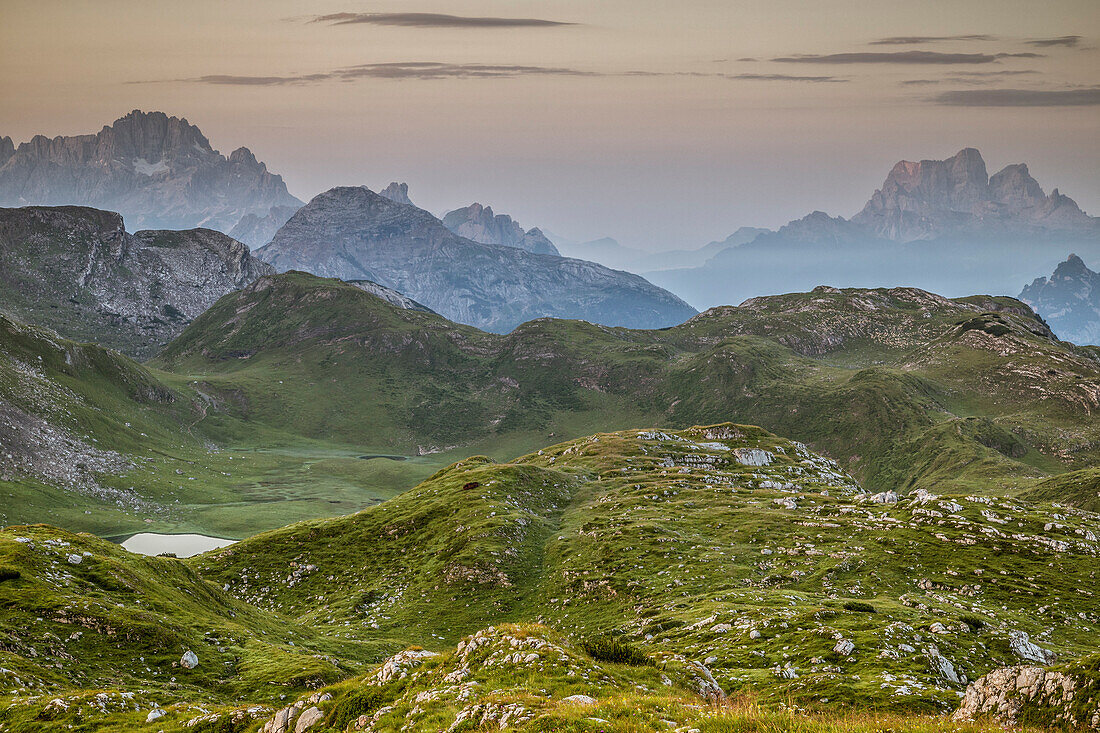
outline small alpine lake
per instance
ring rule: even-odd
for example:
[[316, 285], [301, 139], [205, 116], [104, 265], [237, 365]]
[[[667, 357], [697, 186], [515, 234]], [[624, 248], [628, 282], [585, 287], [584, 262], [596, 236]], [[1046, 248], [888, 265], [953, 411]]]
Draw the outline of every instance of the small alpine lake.
[[179, 558], [189, 557], [233, 544], [234, 540], [198, 534], [165, 534], [145, 532], [132, 535], [120, 543], [123, 548], [134, 553], [152, 556], [168, 553], [172, 554]]

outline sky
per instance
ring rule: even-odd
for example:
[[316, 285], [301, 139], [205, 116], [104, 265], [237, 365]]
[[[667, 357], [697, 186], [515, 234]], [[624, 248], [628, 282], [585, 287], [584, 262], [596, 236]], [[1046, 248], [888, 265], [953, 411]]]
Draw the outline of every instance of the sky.
[[1095, 0], [592, 0], [253, 0], [0, 0], [0, 133], [19, 143], [33, 136], [92, 133], [135, 108], [187, 117], [224, 153], [246, 145], [303, 200], [338, 184], [382, 188], [391, 180], [409, 182], [412, 201], [438, 214], [476, 201], [576, 241], [611, 236], [628, 245], [653, 250], [698, 247], [744, 226], [775, 227], [816, 209], [847, 217], [858, 211], [898, 159], [946, 158], [965, 146], [981, 149], [990, 172], [1023, 161], [1048, 192], [1056, 186], [1095, 216], [1100, 210], [1100, 4]]

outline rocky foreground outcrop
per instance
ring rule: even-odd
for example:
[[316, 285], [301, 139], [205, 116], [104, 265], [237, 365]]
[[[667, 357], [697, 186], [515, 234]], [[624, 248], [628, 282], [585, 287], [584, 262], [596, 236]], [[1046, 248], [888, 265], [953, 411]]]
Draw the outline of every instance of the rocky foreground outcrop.
[[1023, 665], [994, 670], [969, 685], [959, 708], [952, 718], [960, 721], [988, 717], [1002, 724], [1012, 726], [1023, 723], [1048, 725], [1053, 729], [1100, 729], [1100, 681], [1037, 666]]
[[481, 243], [456, 235], [427, 211], [386, 198], [363, 187], [337, 187], [315, 197], [283, 226], [269, 244], [255, 252], [282, 273], [293, 269], [345, 280], [370, 280], [398, 291], [454, 321], [504, 333], [526, 321], [542, 317], [581, 319], [605, 325], [638, 328], [658, 328], [678, 324], [695, 314], [695, 310], [674, 295], [635, 275], [614, 271], [594, 263], [525, 251], [515, 247]]
[[16, 148], [9, 138], [0, 139], [0, 206], [53, 205], [84, 205], [121, 212], [133, 228], [182, 229], [202, 226], [228, 233], [246, 217], [262, 220], [276, 209], [301, 207], [302, 202], [289, 193], [281, 177], [269, 172], [247, 147], [238, 148], [227, 157], [214, 149], [199, 129], [186, 120], [159, 112], [134, 111], [94, 134], [48, 138], [39, 134]]
[[217, 231], [206, 229], [127, 232], [120, 214], [83, 207], [26, 207], [0, 210], [0, 259], [5, 264], [0, 274], [0, 307], [26, 322], [48, 326], [69, 339], [97, 342], [136, 357], [149, 357], [219, 298], [273, 272], [271, 266], [253, 257], [245, 245]]

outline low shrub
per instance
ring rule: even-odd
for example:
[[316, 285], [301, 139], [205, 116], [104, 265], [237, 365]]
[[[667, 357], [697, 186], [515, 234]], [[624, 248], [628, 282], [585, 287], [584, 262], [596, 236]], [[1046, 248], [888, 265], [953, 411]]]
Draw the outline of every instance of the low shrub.
[[589, 656], [598, 661], [636, 666], [653, 664], [646, 654], [626, 641], [607, 636], [601, 636], [584, 640], [580, 646]]
[[372, 713], [395, 699], [400, 690], [398, 686], [392, 685], [381, 687], [373, 687], [350, 693], [338, 699], [329, 711], [325, 719], [325, 726], [339, 731], [346, 730], [349, 725], [363, 715]]
[[851, 600], [843, 603], [843, 608], [849, 611], [865, 613], [876, 613], [876, 610], [873, 605], [862, 601], [857, 601]]

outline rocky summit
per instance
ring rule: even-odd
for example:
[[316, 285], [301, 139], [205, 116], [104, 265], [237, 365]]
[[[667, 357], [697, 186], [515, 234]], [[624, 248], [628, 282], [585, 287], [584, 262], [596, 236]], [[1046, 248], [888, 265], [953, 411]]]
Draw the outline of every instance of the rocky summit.
[[[0, 143], [0, 206], [53, 205], [83, 205], [120, 212], [133, 229], [186, 229], [200, 226], [228, 233], [246, 217], [262, 219], [274, 213], [276, 220], [281, 214], [272, 209], [302, 206], [302, 202], [289, 193], [281, 177], [269, 172], [247, 147], [237, 148], [227, 157], [215, 150], [199, 129], [186, 120], [159, 112], [134, 111], [94, 134], [48, 138], [39, 134], [15, 148], [9, 138]], [[249, 219], [245, 228], [255, 229], [256, 225]], [[249, 244], [258, 244], [250, 235]]]
[[540, 254], [560, 255], [552, 242], [537, 228], [524, 231], [519, 224], [506, 214], [494, 214], [492, 207], [484, 207], [477, 202], [466, 207], [449, 212], [442, 218], [442, 223], [454, 233], [477, 242], [513, 247]]
[[682, 300], [639, 277], [588, 262], [529, 252], [515, 247], [480, 243], [454, 234], [429, 212], [376, 194], [365, 187], [337, 187], [319, 195], [298, 211], [256, 255], [275, 266], [278, 271], [299, 270], [347, 280], [368, 279], [396, 290], [452, 320], [503, 333], [528, 320], [548, 316], [586, 320], [607, 325], [648, 328], [676, 325], [696, 312]]
[[70, 338], [96, 342], [139, 357], [150, 356], [223, 295], [273, 271], [269, 265], [251, 256], [247, 246], [211, 229], [127, 232], [120, 214], [81, 207], [26, 207], [0, 210], [0, 284], [0, 308], [26, 321], [47, 326]]
[[1037, 278], [1021, 292], [1020, 299], [1033, 307], [1051, 326], [1060, 337], [1079, 344], [1100, 345], [1100, 274], [1089, 269], [1080, 257], [1072, 253], [1064, 262], [1060, 263], [1051, 276]]
[[863, 210], [852, 218], [852, 222], [867, 229], [875, 235], [895, 241], [909, 241], [934, 238], [960, 230], [996, 227], [1025, 227], [1050, 230], [1077, 229], [1100, 232], [1100, 222], [1082, 212], [1074, 201], [1055, 190], [1048, 196], [1029, 172], [1026, 164], [1011, 164], [990, 177], [980, 151], [967, 147], [946, 160], [901, 161], [894, 166], [882, 187], [875, 192]]

